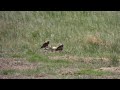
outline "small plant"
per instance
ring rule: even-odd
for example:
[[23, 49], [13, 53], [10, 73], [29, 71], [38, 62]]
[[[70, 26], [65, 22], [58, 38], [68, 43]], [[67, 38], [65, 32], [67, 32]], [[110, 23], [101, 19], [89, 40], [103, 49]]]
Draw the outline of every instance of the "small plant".
[[32, 37], [32, 38], [36, 38], [40, 36], [39, 33], [39, 31], [35, 31], [31, 33]]

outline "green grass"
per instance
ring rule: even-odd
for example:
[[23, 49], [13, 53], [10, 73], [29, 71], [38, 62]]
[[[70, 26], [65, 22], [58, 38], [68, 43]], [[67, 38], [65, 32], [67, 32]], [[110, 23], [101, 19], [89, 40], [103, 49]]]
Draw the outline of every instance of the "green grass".
[[28, 60], [31, 62], [40, 62], [38, 61], [48, 62], [50, 60], [45, 56], [34, 54], [32, 55], [28, 56]]
[[42, 43], [46, 40], [50, 40], [51, 45], [58, 45], [59, 43], [63, 43], [64, 45], [64, 49], [65, 53], [74, 55], [89, 56], [105, 56], [109, 55], [110, 56], [113, 51], [117, 53], [119, 55], [120, 49], [119, 51], [120, 42], [119, 44], [120, 39], [119, 37], [120, 19], [119, 21], [120, 16], [120, 12], [104, 11], [11, 11], [5, 12], [7, 11], [1, 11], [0, 14], [0, 26], [1, 28], [0, 33], [0, 37], [2, 49], [3, 52], [17, 52], [22, 53], [26, 51], [27, 50], [31, 50], [35, 52], [40, 53], [40, 47]]
[[12, 75], [16, 73], [16, 70], [9, 69], [11, 70], [0, 70], [0, 75]]
[[[100, 62], [95, 60], [91, 63], [87, 63], [79, 61], [80, 60], [71, 62], [69, 60], [65, 60], [60, 58], [59, 60], [53, 60], [49, 59], [49, 56], [63, 56], [65, 55], [83, 57], [104, 58], [109, 58], [110, 60], [110, 65], [115, 66], [119, 66], [120, 52], [120, 12], [118, 11], [0, 11], [0, 58], [4, 57], [4, 58], [8, 57], [17, 58], [25, 58], [29, 61], [33, 63], [35, 62], [38, 63], [43, 63], [46, 67], [48, 64], [48, 67], [39, 71], [40, 70], [31, 71], [31, 73], [34, 72], [48, 72], [50, 67], [50, 71], [54, 73], [54, 71], [63, 67], [68, 68], [66, 67], [77, 68], [91, 68], [89, 69], [98, 68], [104, 66], [109, 66], [109, 63], [105, 63], [101, 61]], [[54, 46], [58, 46], [60, 43], [64, 43], [64, 48], [63, 52], [59, 53], [55, 53], [47, 52], [40, 48], [44, 41], [47, 41], [45, 40], [50, 40], [50, 45]], [[94, 74], [98, 73], [98, 75], [101, 75], [101, 72], [91, 71], [93, 70], [90, 70], [86, 71], [79, 71], [82, 73]]]
[[119, 58], [114, 52], [111, 56], [110, 64], [113, 66], [119, 66]]

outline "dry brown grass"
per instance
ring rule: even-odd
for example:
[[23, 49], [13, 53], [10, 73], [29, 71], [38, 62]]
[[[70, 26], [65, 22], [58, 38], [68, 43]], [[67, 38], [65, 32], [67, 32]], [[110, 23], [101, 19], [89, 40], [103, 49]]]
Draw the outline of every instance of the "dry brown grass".
[[101, 39], [99, 35], [87, 35], [84, 40], [86, 42], [84, 43], [90, 44], [101, 45], [105, 45], [105, 41]]

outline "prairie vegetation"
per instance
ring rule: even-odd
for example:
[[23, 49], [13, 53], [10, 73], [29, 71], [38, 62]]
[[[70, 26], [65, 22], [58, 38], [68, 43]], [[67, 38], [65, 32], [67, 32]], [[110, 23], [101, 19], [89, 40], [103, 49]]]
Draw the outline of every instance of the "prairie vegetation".
[[[0, 69], [0, 78], [120, 78], [119, 68], [120, 54], [120, 16], [120, 11], [0, 11]], [[58, 46], [61, 42], [64, 46], [63, 52], [47, 52], [40, 48], [43, 43], [49, 39], [51, 46]], [[115, 73], [108, 71], [99, 71], [104, 67], [118, 67], [117, 72]], [[10, 67], [9, 64], [16, 66], [17, 69], [13, 68], [7, 68], [7, 66]], [[28, 69], [24, 69], [18, 69], [17, 65], [21, 68], [20, 65], [24, 65], [22, 66]], [[15, 60], [10, 59], [16, 59]]]

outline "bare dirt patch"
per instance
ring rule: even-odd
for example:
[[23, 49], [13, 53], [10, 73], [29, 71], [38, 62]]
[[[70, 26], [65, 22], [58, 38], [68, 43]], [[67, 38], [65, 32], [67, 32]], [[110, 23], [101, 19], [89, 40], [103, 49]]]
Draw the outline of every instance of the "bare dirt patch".
[[37, 74], [35, 75], [0, 75], [0, 79], [50, 79], [57, 78], [55, 76], [46, 74]]
[[110, 59], [108, 58], [99, 58], [95, 57], [97, 58], [91, 57], [80, 57], [80, 59], [81, 61], [86, 63], [99, 62], [109, 63], [110, 61]]
[[100, 61], [105, 62], [109, 62], [111, 60], [108, 58], [99, 58], [89, 57], [85, 57], [73, 56], [69, 55], [66, 55], [62, 56], [49, 56], [49, 59], [54, 60], [62, 60], [75, 61], [80, 61], [88, 63], [91, 63], [93, 61], [98, 61], [99, 62]]
[[15, 58], [0, 58], [0, 70], [6, 70], [10, 69], [19, 70], [31, 69], [35, 69], [37, 65], [35, 64], [37, 63], [31, 63], [24, 59], [20, 59], [19, 57], [19, 59]]
[[110, 76], [106, 75], [102, 76], [88, 75], [80, 75], [76, 78], [85, 79], [120, 79], [120, 77], [116, 75], [108, 75]]
[[103, 67], [99, 69], [99, 70], [112, 72], [115, 73], [120, 74], [120, 66], [118, 67]]
[[62, 68], [58, 71], [59, 75], [74, 75], [75, 72], [80, 70], [78, 69], [80, 68]]

